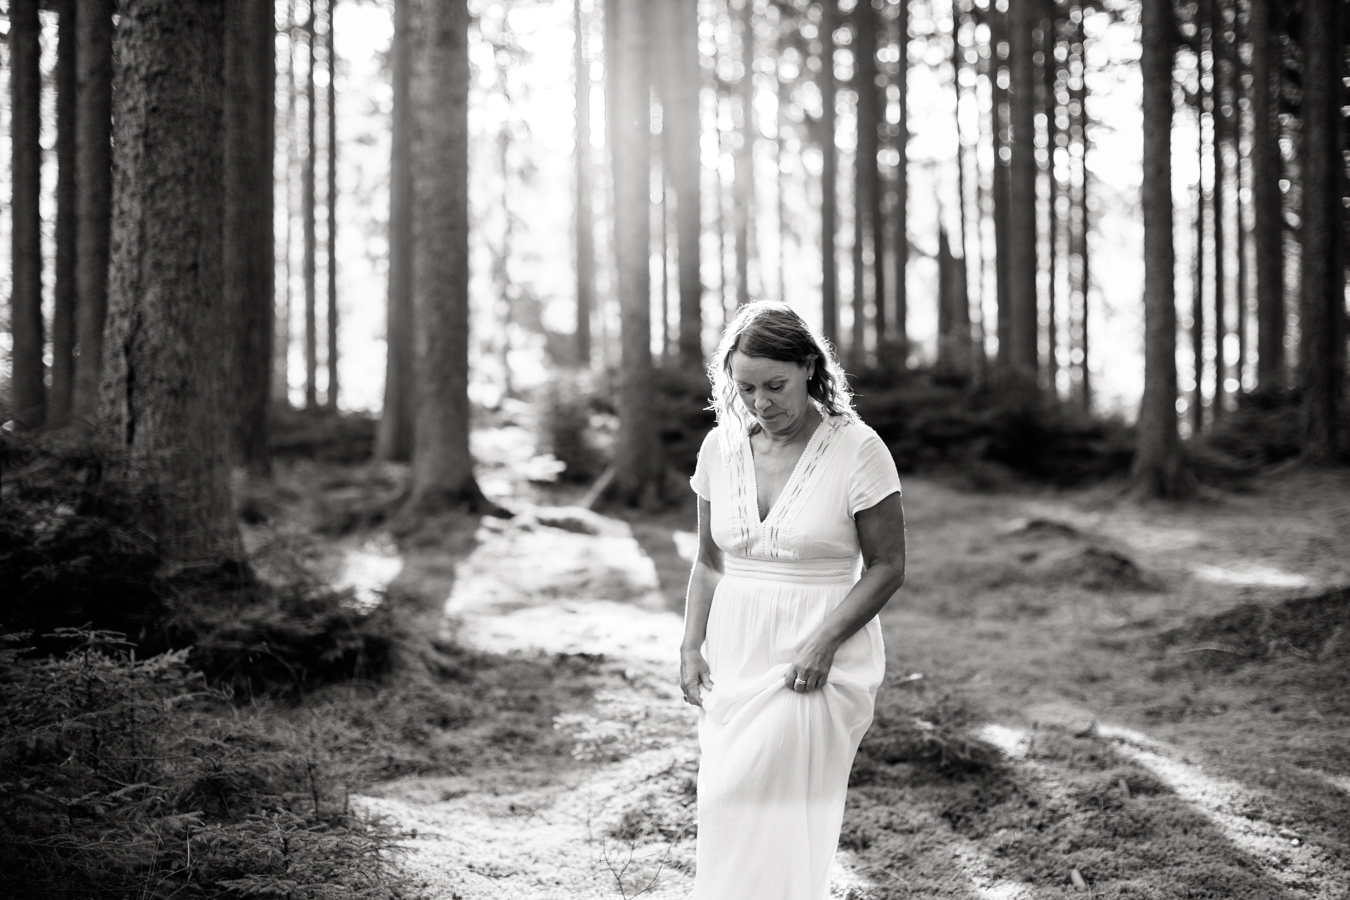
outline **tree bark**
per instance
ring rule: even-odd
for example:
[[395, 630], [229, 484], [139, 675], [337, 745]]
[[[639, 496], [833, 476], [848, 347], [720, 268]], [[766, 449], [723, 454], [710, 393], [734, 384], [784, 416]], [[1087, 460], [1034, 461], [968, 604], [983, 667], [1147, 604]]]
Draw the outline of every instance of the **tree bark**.
[[270, 472], [268, 405], [271, 388], [275, 321], [274, 284], [275, 272], [273, 206], [274, 191], [275, 33], [272, 0], [234, 0], [226, 4], [225, 54], [223, 284], [223, 301], [233, 327], [230, 359], [231, 379], [228, 393], [235, 457], [254, 474], [266, 477]]
[[1009, 0], [1009, 56], [1010, 78], [1009, 105], [1009, 195], [1008, 228], [1010, 328], [1008, 333], [1011, 345], [1008, 360], [1012, 373], [1033, 386], [1038, 374], [1038, 343], [1036, 181], [1034, 118], [1035, 108], [1035, 78], [1033, 33], [1037, 18], [1033, 0]]
[[[1193, 435], [1200, 435], [1204, 428], [1204, 382], [1206, 370], [1204, 351], [1205, 320], [1204, 287], [1206, 274], [1205, 255], [1205, 195], [1202, 177], [1198, 177], [1196, 183], [1194, 235], [1195, 249], [1192, 288], [1191, 346], [1193, 361], [1194, 384], [1189, 410]], [[1205, 149], [1203, 125], [1206, 102], [1206, 91], [1197, 60], [1196, 132], [1197, 136], [1197, 171], [1203, 172]], [[1197, 47], [1202, 46], [1201, 25], [1196, 34]]]
[[591, 335], [590, 318], [595, 306], [595, 254], [592, 197], [590, 129], [591, 72], [587, 52], [588, 43], [586, 39], [588, 24], [583, 17], [581, 0], [574, 0], [574, 66], [576, 115], [575, 180], [576, 282], [575, 349], [578, 366], [589, 370], [591, 357]]
[[112, 167], [112, 80], [113, 8], [110, 0], [79, 0], [80, 11], [76, 18], [77, 39], [76, 156], [77, 225], [76, 270], [76, 339], [79, 353], [76, 360], [72, 417], [78, 420], [91, 420], [99, 406], [104, 350], [104, 333], [107, 314], [111, 219]]
[[306, 152], [302, 169], [302, 203], [303, 253], [302, 272], [305, 294], [305, 409], [317, 408], [318, 340], [317, 336], [316, 257], [317, 248], [316, 219], [317, 114], [315, 80], [317, 35], [316, 20], [318, 0], [309, 0], [308, 20], [305, 26], [307, 55], [306, 100]]
[[[908, 134], [908, 107], [907, 96], [909, 29], [908, 0], [899, 0], [896, 30], [898, 57], [896, 80], [899, 95], [898, 128], [894, 138], [897, 160], [892, 228], [892, 257], [895, 306], [893, 328], [894, 360], [881, 360], [882, 366], [892, 364], [902, 369], [906, 366], [909, 346], [907, 329], [908, 321], [907, 275], [908, 253], [908, 161], [907, 156]], [[892, 356], [892, 351], [888, 347], [887, 356]]]
[[1086, 81], [1086, 32], [1081, 7], [1078, 25], [1078, 46], [1080, 61], [1080, 76], [1076, 91], [1071, 93], [1077, 101], [1081, 147], [1080, 163], [1081, 169], [1080, 188], [1077, 200], [1079, 209], [1078, 252], [1080, 267], [1080, 282], [1081, 306], [1079, 319], [1080, 381], [1080, 395], [1083, 412], [1091, 413], [1093, 397], [1090, 364], [1090, 297], [1091, 275], [1089, 252], [1091, 228], [1089, 199], [1091, 174], [1088, 162], [1091, 146], [1088, 127], [1090, 120], [1086, 107], [1087, 94]]
[[614, 111], [613, 173], [619, 293], [621, 301], [621, 345], [618, 431], [611, 496], [622, 504], [634, 505], [656, 499], [662, 494], [664, 468], [651, 398], [653, 392], [650, 309], [650, 217], [649, 213], [650, 143], [650, 50], [647, 24], [651, 0], [618, 0], [616, 68], [607, 84]]
[[667, 139], [665, 146], [667, 172], [675, 194], [679, 319], [678, 348], [680, 364], [687, 369], [700, 369], [703, 363], [701, 249], [702, 222], [699, 99], [702, 78], [698, 45], [698, 3], [667, 0], [672, 5], [673, 32], [671, 49], [672, 73], [664, 116]]
[[1302, 235], [1303, 241], [1300, 316], [1299, 377], [1302, 394], [1303, 456], [1311, 462], [1334, 463], [1338, 455], [1338, 418], [1345, 373], [1345, 285], [1342, 199], [1344, 171], [1341, 150], [1341, 108], [1344, 103], [1342, 24], [1342, 0], [1304, 0], [1304, 66], [1302, 122]]
[[412, 331], [412, 186], [410, 164], [411, 111], [410, 106], [410, 0], [394, 0], [394, 30], [391, 50], [392, 100], [389, 255], [386, 337], [386, 375], [383, 406], [377, 434], [377, 457], [384, 460], [407, 461], [412, 459], [415, 403], [414, 358]]
[[1227, 371], [1225, 349], [1228, 321], [1226, 200], [1225, 194], [1228, 179], [1225, 148], [1228, 131], [1228, 119], [1223, 106], [1229, 100], [1225, 67], [1226, 23], [1220, 0], [1210, 0], [1210, 55], [1213, 88], [1211, 106], [1213, 136], [1211, 144], [1211, 154], [1213, 177], [1213, 201], [1214, 279], [1213, 304], [1214, 332], [1214, 391], [1212, 401], [1212, 418], [1216, 423], [1225, 413]]
[[293, 313], [293, 259], [295, 206], [294, 201], [294, 177], [297, 160], [297, 89], [295, 77], [295, 39], [296, 29], [295, 0], [286, 0], [286, 93], [285, 132], [286, 152], [283, 181], [285, 188], [285, 228], [282, 273], [284, 279], [282, 309], [277, 318], [277, 326], [274, 368], [273, 401], [289, 409], [289, 359]]
[[327, 182], [326, 189], [327, 223], [327, 313], [326, 317], [328, 382], [325, 397], [327, 409], [337, 411], [340, 390], [339, 369], [340, 358], [339, 345], [339, 323], [337, 277], [337, 168], [338, 162], [335, 24], [335, 0], [328, 0], [326, 14], [326, 49], [328, 79], [326, 103], [327, 133]]
[[[857, 141], [855, 186], [855, 241], [859, 249], [855, 256], [855, 320], [865, 320], [870, 311], [879, 363], [886, 336], [884, 222], [882, 215], [880, 175], [878, 161], [879, 140], [878, 127], [884, 120], [884, 97], [877, 84], [877, 39], [881, 29], [880, 17], [871, 0], [861, 0], [855, 8], [855, 76], [857, 95]], [[865, 335], [864, 343], [857, 348], [859, 360], [866, 360]]]
[[238, 561], [243, 553], [230, 502], [227, 419], [222, 407], [232, 326], [222, 301], [223, 143], [224, 65], [221, 36], [225, 27], [225, 0], [123, 0], [117, 38], [119, 77], [114, 118], [116, 159], [113, 193], [113, 250], [109, 279], [108, 363], [102, 392], [107, 414], [134, 463], [156, 480], [159, 512], [151, 527], [168, 562], [195, 566]]
[[754, 85], [753, 74], [755, 38], [753, 0], [741, 0], [740, 46], [742, 75], [737, 84], [737, 96], [741, 112], [740, 143], [736, 150], [734, 174], [735, 220], [735, 270], [737, 306], [743, 306], [751, 300], [750, 279], [751, 250], [754, 240], [754, 214], [755, 198], [754, 147], [756, 132], [753, 108]]
[[12, 175], [12, 289], [10, 323], [12, 339], [11, 416], [20, 431], [42, 427], [45, 417], [44, 322], [42, 308], [42, 264], [40, 194], [41, 160], [41, 114], [40, 23], [37, 0], [11, 0], [9, 11]]
[[75, 137], [78, 82], [76, 21], [77, 3], [73, 0], [60, 0], [56, 79], [57, 134], [56, 239], [54, 306], [52, 320], [52, 353], [51, 380], [46, 419], [48, 428], [62, 428], [70, 422], [74, 391], [76, 289], [75, 280], [77, 253], [78, 194], [75, 169], [76, 141]]
[[475, 510], [486, 505], [475, 479], [469, 443], [470, 411], [468, 392], [469, 311], [468, 184], [468, 115], [469, 73], [467, 0], [417, 0], [410, 32], [417, 42], [412, 73], [413, 280], [412, 285], [413, 335], [415, 346], [416, 415], [410, 508], [414, 511], [429, 511], [466, 504]]
[[1057, 282], [1059, 255], [1059, 217], [1057, 207], [1059, 188], [1055, 164], [1058, 136], [1056, 121], [1058, 106], [1057, 90], [1058, 82], [1058, 64], [1055, 54], [1057, 42], [1057, 21], [1055, 15], [1049, 15], [1042, 22], [1042, 52], [1043, 111], [1046, 117], [1047, 175], [1048, 188], [1047, 243], [1048, 252], [1047, 267], [1049, 275], [1047, 287], [1045, 377], [1048, 396], [1058, 399], [1059, 358], [1057, 353], [1059, 341]]
[[1132, 476], [1140, 491], [1150, 496], [1174, 497], [1183, 493], [1187, 484], [1182, 466], [1175, 410], [1177, 377], [1175, 355], [1176, 327], [1174, 276], [1173, 214], [1171, 188], [1172, 68], [1174, 23], [1170, 0], [1142, 0], [1142, 58], [1144, 126], [1142, 204], [1144, 218], [1145, 306], [1145, 383], [1138, 424]]
[[1009, 194], [1010, 190], [1009, 167], [1004, 153], [1008, 148], [1008, 91], [1001, 83], [1001, 72], [1004, 68], [998, 49], [1007, 39], [1007, 14], [995, 12], [990, 15], [991, 37], [990, 79], [991, 83], [991, 111], [993, 146], [993, 203], [996, 298], [996, 315], [995, 332], [997, 340], [996, 364], [1005, 371], [1010, 365], [1012, 349], [1011, 331], [1012, 311], [1010, 296], [1011, 251], [1009, 241]]
[[1255, 226], [1254, 230], [1257, 336], [1257, 384], [1260, 389], [1279, 390], [1285, 386], [1285, 319], [1282, 202], [1278, 185], [1280, 166], [1275, 105], [1272, 101], [1277, 67], [1274, 46], [1271, 37], [1276, 25], [1270, 0], [1250, 0], [1250, 29], [1252, 45], [1252, 67], [1251, 107], [1253, 120], [1251, 162]]
[[[822, 97], [822, 115], [820, 123], [820, 138], [822, 154], [821, 199], [822, 308], [823, 336], [837, 348], [839, 341], [838, 278], [836, 249], [837, 239], [837, 196], [836, 95], [834, 31], [837, 27], [837, 0], [822, 0], [822, 13], [820, 26], [821, 56], [820, 88]], [[900, 8], [906, 8], [903, 0]]]

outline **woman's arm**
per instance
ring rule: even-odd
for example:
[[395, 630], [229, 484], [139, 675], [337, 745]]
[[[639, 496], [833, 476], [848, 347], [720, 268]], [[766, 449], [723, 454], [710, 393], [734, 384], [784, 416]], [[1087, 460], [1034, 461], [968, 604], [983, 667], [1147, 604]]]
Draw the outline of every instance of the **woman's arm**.
[[697, 706], [702, 706], [702, 691], [713, 687], [709, 668], [701, 652], [715, 589], [722, 576], [723, 567], [721, 550], [712, 539], [710, 520], [710, 501], [700, 498], [698, 502], [698, 552], [691, 572], [686, 598], [684, 633], [681, 648], [680, 684], [687, 702]]
[[905, 525], [900, 492], [895, 491], [870, 508], [856, 512], [855, 519], [865, 567], [863, 575], [840, 604], [826, 616], [823, 622], [803, 645], [785, 677], [785, 684], [793, 690], [808, 691], [824, 685], [838, 648], [877, 614], [904, 583], [906, 559]]

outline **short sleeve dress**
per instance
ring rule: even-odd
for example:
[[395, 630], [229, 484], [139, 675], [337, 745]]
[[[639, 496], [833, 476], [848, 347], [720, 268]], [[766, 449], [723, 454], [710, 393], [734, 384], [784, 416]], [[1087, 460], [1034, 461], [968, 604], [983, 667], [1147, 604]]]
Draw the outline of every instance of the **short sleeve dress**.
[[714, 684], [699, 712], [698, 842], [694, 900], [825, 900], [842, 820], [848, 776], [859, 742], [872, 720], [875, 695], [885, 673], [881, 626], [875, 617], [839, 648], [824, 688], [806, 693], [792, 692], [783, 681], [800, 644], [844, 598], [863, 570], [854, 515], [901, 489], [893, 457], [873, 430], [855, 419], [826, 417], [815, 431], [778, 499], [763, 520], [759, 519], [754, 464], [748, 433], [733, 421], [719, 426], [704, 441], [690, 486], [711, 505], [710, 532], [723, 554], [724, 571], [711, 605], [704, 650]]

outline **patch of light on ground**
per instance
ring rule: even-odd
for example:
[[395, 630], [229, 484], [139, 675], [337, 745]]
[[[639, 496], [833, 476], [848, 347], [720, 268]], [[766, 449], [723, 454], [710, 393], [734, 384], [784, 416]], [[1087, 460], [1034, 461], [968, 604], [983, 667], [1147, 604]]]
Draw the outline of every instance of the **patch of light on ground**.
[[392, 540], [372, 538], [360, 544], [343, 549], [333, 581], [333, 586], [339, 590], [350, 589], [353, 593], [353, 606], [361, 611], [372, 609], [382, 603], [384, 590], [403, 570], [404, 562]]
[[698, 538], [697, 533], [684, 531], [673, 531], [672, 536], [678, 555], [692, 565], [697, 554]]
[[1345, 794], [1350, 795], [1350, 777], [1323, 772], [1319, 773], [1324, 780]]
[[1299, 857], [1306, 852], [1298, 837], [1288, 830], [1242, 813], [1255, 808], [1266, 809], [1270, 807], [1269, 798], [1238, 782], [1212, 775], [1196, 764], [1186, 761], [1175, 753], [1159, 752], [1162, 746], [1146, 735], [1120, 726], [1102, 726], [1099, 731], [1103, 736], [1114, 739], [1119, 753], [1150, 771], [1237, 847], [1257, 859], [1280, 863], [1262, 867], [1273, 877], [1281, 880], [1300, 879], [1309, 874]]
[[1012, 760], [1026, 757], [1027, 745], [1027, 735], [1026, 731], [992, 723], [988, 723], [980, 727], [976, 732], [977, 737], [995, 746]]
[[1192, 564], [1192, 571], [1200, 580], [1212, 583], [1245, 586], [1252, 586], [1294, 588], [1305, 587], [1311, 584], [1311, 580], [1305, 575], [1292, 573], [1250, 562], [1238, 562], [1225, 566], [1218, 566], [1201, 563]]

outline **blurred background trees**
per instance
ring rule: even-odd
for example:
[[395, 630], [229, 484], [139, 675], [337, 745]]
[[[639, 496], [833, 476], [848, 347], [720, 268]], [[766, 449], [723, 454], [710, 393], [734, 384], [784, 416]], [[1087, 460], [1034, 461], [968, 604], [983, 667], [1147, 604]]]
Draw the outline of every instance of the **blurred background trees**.
[[[5, 404], [12, 430], [54, 429], [93, 421], [101, 408], [120, 422], [126, 445], [174, 449], [215, 441], [199, 414], [231, 434], [228, 458], [265, 477], [270, 427], [293, 406], [378, 413], [377, 457], [412, 463], [414, 497], [478, 502], [468, 431], [479, 416], [516, 416], [521, 400], [576, 406], [571, 422], [612, 467], [607, 490], [625, 503], [665, 496], [667, 469], [683, 467], [707, 389], [700, 374], [719, 330], [737, 305], [761, 296], [791, 303], [834, 341], [899, 458], [941, 458], [950, 444], [986, 448], [1015, 440], [997, 429], [1093, 429], [1102, 416], [1139, 419], [1137, 473], [1148, 491], [1172, 492], [1150, 474], [1156, 449], [1178, 473], [1198, 441], [1234, 452], [1245, 416], [1298, 425], [1261, 453], [1343, 459], [1347, 184], [1346, 17], [1337, 0], [1201, 0], [1148, 5], [1124, 0], [580, 0], [258, 1], [230, 5], [199, 77], [212, 102], [179, 170], [153, 161], [169, 144], [109, 137], [150, 108], [135, 79], [154, 5], [15, 0], [5, 8], [7, 136]], [[1146, 7], [1173, 23], [1141, 46]], [[111, 111], [113, 61], [126, 88]], [[943, 403], [969, 411], [936, 426]], [[187, 133], [189, 117], [164, 122], [167, 134]], [[167, 341], [138, 361], [139, 339]], [[598, 475], [574, 459], [571, 477]]]

